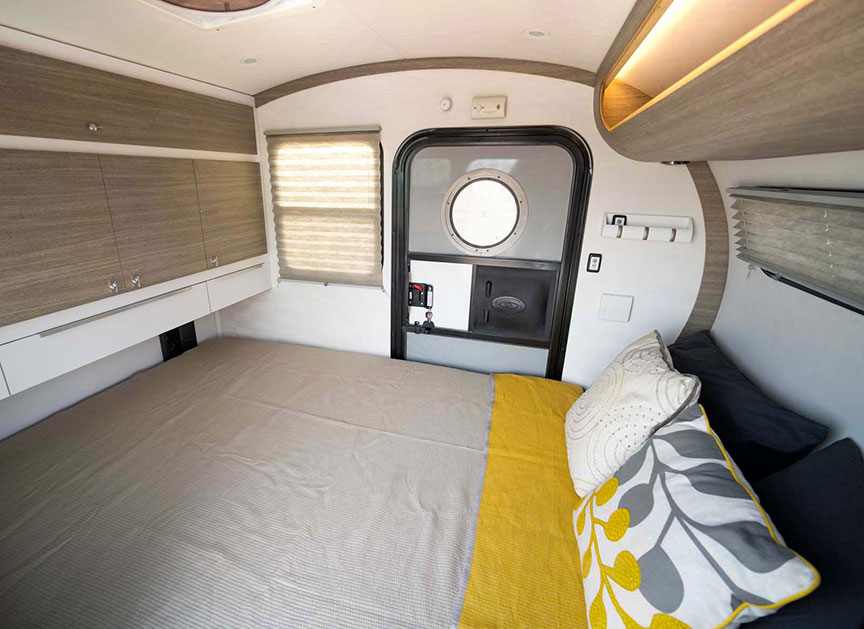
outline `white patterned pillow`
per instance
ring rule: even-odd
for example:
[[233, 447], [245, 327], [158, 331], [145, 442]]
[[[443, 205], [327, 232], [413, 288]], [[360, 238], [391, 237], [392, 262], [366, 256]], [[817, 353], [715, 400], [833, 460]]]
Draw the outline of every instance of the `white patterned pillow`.
[[673, 369], [671, 358], [656, 329], [625, 348], [597, 378], [584, 394], [577, 399], [566, 415], [566, 439], [569, 467], [577, 494], [585, 495], [612, 475], [650, 436], [654, 430], [685, 408], [696, 403], [700, 388], [699, 380], [695, 376], [683, 375]]
[[592, 629], [683, 629], [687, 627], [732, 627], [771, 614], [783, 605], [806, 595], [819, 586], [819, 574], [808, 562], [787, 548], [708, 424], [701, 407], [695, 405], [655, 432], [645, 445], [606, 482], [583, 500], [574, 514], [588, 618]]

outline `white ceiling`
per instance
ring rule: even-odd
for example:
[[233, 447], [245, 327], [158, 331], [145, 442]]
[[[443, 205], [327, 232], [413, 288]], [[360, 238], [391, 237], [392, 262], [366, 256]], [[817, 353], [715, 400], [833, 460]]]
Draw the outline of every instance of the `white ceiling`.
[[[479, 56], [517, 58], [565, 64], [595, 71], [636, 0], [461, 0], [328, 0], [322, 7], [252, 20], [213, 31], [198, 29], [138, 0], [0, 0], [0, 24], [249, 94], [298, 77], [347, 66], [401, 58], [432, 56]], [[523, 33], [528, 29], [542, 29], [551, 33], [547, 39], [532, 39]], [[243, 65], [241, 59], [258, 58], [258, 64]]]

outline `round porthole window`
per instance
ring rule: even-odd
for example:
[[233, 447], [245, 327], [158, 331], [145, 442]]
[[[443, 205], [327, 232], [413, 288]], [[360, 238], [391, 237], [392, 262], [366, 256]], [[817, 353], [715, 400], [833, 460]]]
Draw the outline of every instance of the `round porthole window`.
[[481, 169], [467, 173], [455, 181], [446, 194], [442, 210], [442, 222], [448, 238], [459, 249], [473, 255], [494, 256], [512, 247], [521, 236], [527, 223], [528, 207], [524, 191], [515, 179], [504, 172], [492, 169]]

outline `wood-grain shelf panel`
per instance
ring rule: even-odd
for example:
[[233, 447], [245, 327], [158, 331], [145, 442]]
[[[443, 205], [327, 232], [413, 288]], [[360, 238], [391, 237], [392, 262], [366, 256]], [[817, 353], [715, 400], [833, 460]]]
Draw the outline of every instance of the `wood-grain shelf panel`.
[[[11, 48], [0, 46], [0, 134], [27, 136], [249, 154], [257, 153], [252, 107], [83, 66]], [[102, 127], [93, 133], [87, 126], [92, 122]]]
[[815, 0], [702, 72], [698, 73], [608, 131], [600, 111], [603, 85], [653, 9], [656, 0], [638, 0], [600, 66], [595, 91], [595, 121], [602, 138], [620, 154], [639, 161], [703, 160], [744, 160], [864, 149], [864, 54], [864, 2], [843, 0]]

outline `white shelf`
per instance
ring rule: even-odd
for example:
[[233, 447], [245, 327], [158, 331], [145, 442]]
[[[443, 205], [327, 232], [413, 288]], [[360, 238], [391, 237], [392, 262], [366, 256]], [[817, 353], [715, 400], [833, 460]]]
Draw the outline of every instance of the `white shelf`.
[[175, 327], [272, 288], [267, 255], [251, 259], [60, 312], [0, 328], [0, 332], [8, 341], [0, 344], [0, 364], [6, 380], [0, 379], [0, 400], [149, 339]]

